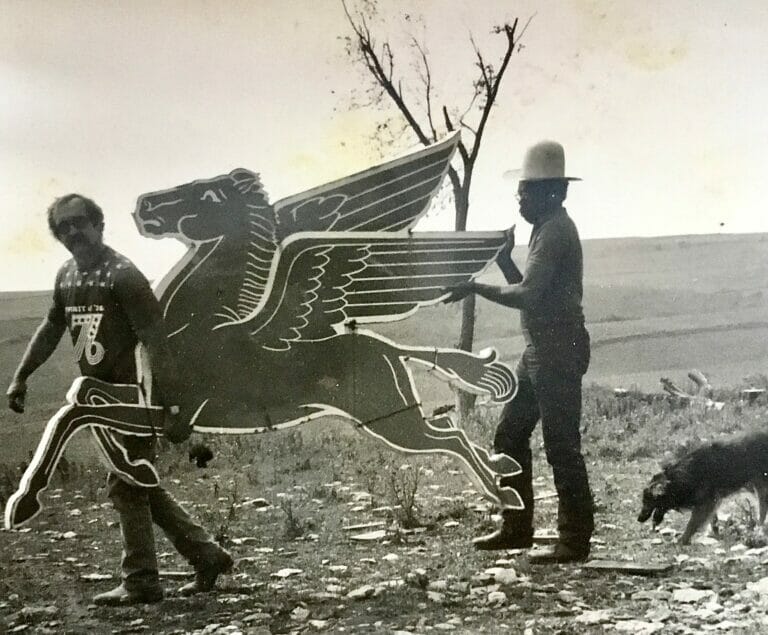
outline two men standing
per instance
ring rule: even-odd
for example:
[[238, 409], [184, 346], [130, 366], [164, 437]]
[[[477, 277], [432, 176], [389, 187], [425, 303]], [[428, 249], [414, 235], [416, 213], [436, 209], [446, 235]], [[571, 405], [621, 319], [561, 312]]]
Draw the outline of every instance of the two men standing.
[[[517, 397], [504, 408], [495, 438], [495, 450], [515, 458], [523, 469], [519, 476], [502, 478], [502, 485], [517, 488], [526, 507], [521, 511], [504, 510], [500, 529], [474, 542], [479, 549], [529, 548], [533, 543], [533, 499], [530, 439], [536, 423], [541, 420], [545, 448], [559, 498], [558, 523], [559, 541], [553, 550], [530, 558], [532, 562], [567, 562], [587, 559], [593, 527], [592, 497], [580, 444], [581, 382], [589, 363], [589, 339], [582, 309], [582, 252], [576, 227], [563, 206], [570, 178], [565, 176], [563, 146], [549, 141], [533, 146], [526, 155], [518, 192], [521, 216], [533, 226], [525, 274], [520, 272], [510, 258], [514, 234], [497, 260], [509, 286], [493, 286], [472, 282], [452, 287], [448, 302], [460, 300], [471, 293], [520, 311], [526, 348], [517, 366], [519, 385]], [[91, 200], [74, 193], [56, 200], [47, 212], [50, 231], [74, 256], [59, 269], [49, 312], [30, 342], [7, 393], [10, 408], [23, 413], [28, 377], [51, 356], [65, 330], [69, 329], [81, 374], [113, 383], [137, 383], [136, 348], [140, 342], [148, 352], [165, 406], [172, 410], [175, 372], [165, 341], [161, 309], [144, 276], [129, 261], [103, 243], [103, 211]], [[212, 589], [219, 574], [229, 571], [233, 561], [162, 487], [141, 488], [110, 473], [108, 481], [109, 495], [119, 513], [123, 544], [122, 585], [95, 598], [96, 603], [117, 605], [159, 601], [164, 595], [159, 581], [152, 523], [161, 527], [179, 552], [195, 567], [196, 579], [181, 589], [184, 595]], [[154, 439], [126, 436], [122, 439], [132, 459], [154, 459]]]
[[528, 548], [533, 545], [533, 510], [531, 436], [537, 422], [541, 420], [546, 457], [552, 469], [559, 500], [558, 517], [559, 540], [553, 550], [531, 555], [532, 563], [583, 561], [588, 557], [593, 527], [593, 503], [581, 447], [580, 425], [582, 396], [580, 384], [589, 364], [590, 348], [582, 307], [583, 259], [577, 229], [563, 206], [571, 177], [565, 176], [563, 147], [558, 143], [546, 141], [532, 146], [526, 154], [518, 189], [519, 210], [522, 217], [533, 226], [525, 272], [521, 273], [510, 258], [514, 237], [512, 231], [507, 246], [499, 255], [497, 262], [509, 286], [492, 286], [472, 281], [452, 288], [446, 302], [458, 301], [472, 292], [498, 304], [520, 310], [522, 331], [526, 346], [517, 367], [519, 386], [517, 395], [503, 410], [494, 441], [495, 450], [513, 457], [523, 467], [520, 476], [502, 478], [501, 484], [518, 490], [526, 507], [523, 511], [503, 510], [501, 527], [493, 533], [475, 540], [476, 547], [482, 550]]

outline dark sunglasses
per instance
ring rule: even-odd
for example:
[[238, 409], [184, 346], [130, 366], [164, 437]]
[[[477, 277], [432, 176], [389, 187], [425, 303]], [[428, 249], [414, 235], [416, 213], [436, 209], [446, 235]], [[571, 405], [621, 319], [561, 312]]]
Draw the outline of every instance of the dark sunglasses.
[[90, 217], [83, 215], [65, 219], [56, 224], [55, 229], [57, 235], [61, 235], [68, 234], [71, 229], [82, 230], [91, 225]]

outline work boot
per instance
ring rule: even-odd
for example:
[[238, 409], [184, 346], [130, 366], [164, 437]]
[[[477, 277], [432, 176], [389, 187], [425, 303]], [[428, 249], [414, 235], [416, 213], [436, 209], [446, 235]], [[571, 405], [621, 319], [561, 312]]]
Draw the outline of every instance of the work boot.
[[107, 592], [96, 595], [92, 600], [96, 605], [113, 606], [124, 606], [140, 604], [156, 603], [163, 599], [163, 590], [160, 586], [137, 590], [128, 590], [123, 583], [119, 586]]
[[533, 530], [527, 526], [527, 515], [504, 510], [502, 514], [502, 524], [500, 528], [490, 534], [473, 539], [474, 548], [481, 550], [527, 549], [533, 546]]
[[552, 548], [535, 552], [529, 555], [529, 562], [532, 564], [555, 564], [587, 561], [590, 550], [589, 544], [584, 545], [574, 546], [559, 542]]
[[219, 575], [228, 572], [232, 569], [234, 562], [231, 556], [227, 551], [220, 549], [213, 558], [203, 560], [198, 564], [195, 565], [195, 579], [191, 582], [179, 588], [178, 593], [184, 596], [189, 596], [198, 593], [208, 592], [214, 589], [216, 581]]
[[476, 549], [481, 550], [523, 549], [527, 549], [533, 546], [533, 537], [509, 532], [502, 527], [487, 535], [473, 539], [473, 543]]

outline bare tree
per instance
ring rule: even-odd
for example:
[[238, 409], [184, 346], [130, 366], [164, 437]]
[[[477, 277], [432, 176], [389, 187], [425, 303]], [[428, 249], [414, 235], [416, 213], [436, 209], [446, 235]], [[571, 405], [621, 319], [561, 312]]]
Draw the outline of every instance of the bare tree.
[[[491, 111], [495, 103], [512, 55], [521, 49], [520, 41], [530, 23], [530, 18], [521, 29], [518, 19], [493, 28], [492, 33], [505, 39], [505, 50], [497, 66], [491, 65], [470, 34], [476, 73], [471, 79], [472, 91], [469, 103], [463, 111], [450, 110], [445, 104], [437, 107], [430, 63], [425, 47], [413, 37], [409, 43], [415, 55], [415, 77], [409, 79], [418, 84], [417, 97], [408, 97], [404, 89], [405, 78], [397, 73], [393, 49], [388, 40], [377, 43], [369, 27], [370, 16], [376, 12], [376, 2], [366, 1], [361, 9], [352, 13], [345, 0], [341, 0], [346, 16], [355, 35], [347, 39], [348, 53], [354, 61], [364, 66], [373, 81], [376, 92], [372, 94], [371, 105], [378, 105], [387, 98], [396, 107], [403, 120], [403, 129], [414, 134], [422, 145], [429, 145], [459, 128], [464, 133], [458, 147], [459, 167], [451, 166], [448, 171], [455, 210], [455, 231], [466, 230], [473, 173]], [[470, 295], [463, 301], [461, 327], [457, 348], [472, 351], [475, 323], [475, 296]], [[474, 406], [474, 396], [467, 393], [459, 393], [459, 415], [464, 417]], [[378, 132], [387, 127], [386, 123], [380, 126]], [[472, 143], [464, 143], [468, 137]]]

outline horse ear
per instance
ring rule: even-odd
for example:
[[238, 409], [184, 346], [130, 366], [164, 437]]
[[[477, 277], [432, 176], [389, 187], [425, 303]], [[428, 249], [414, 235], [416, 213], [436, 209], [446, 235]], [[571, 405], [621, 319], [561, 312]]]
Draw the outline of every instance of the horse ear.
[[257, 194], [266, 202], [267, 196], [263, 188], [258, 174], [243, 168], [238, 168], [231, 171], [229, 175], [233, 182], [235, 188], [242, 194]]
[[229, 178], [232, 179], [232, 183], [237, 191], [244, 196], [253, 199], [252, 203], [260, 206], [265, 205], [269, 205], [269, 198], [263, 188], [258, 174], [244, 168], [238, 168], [229, 172]]

